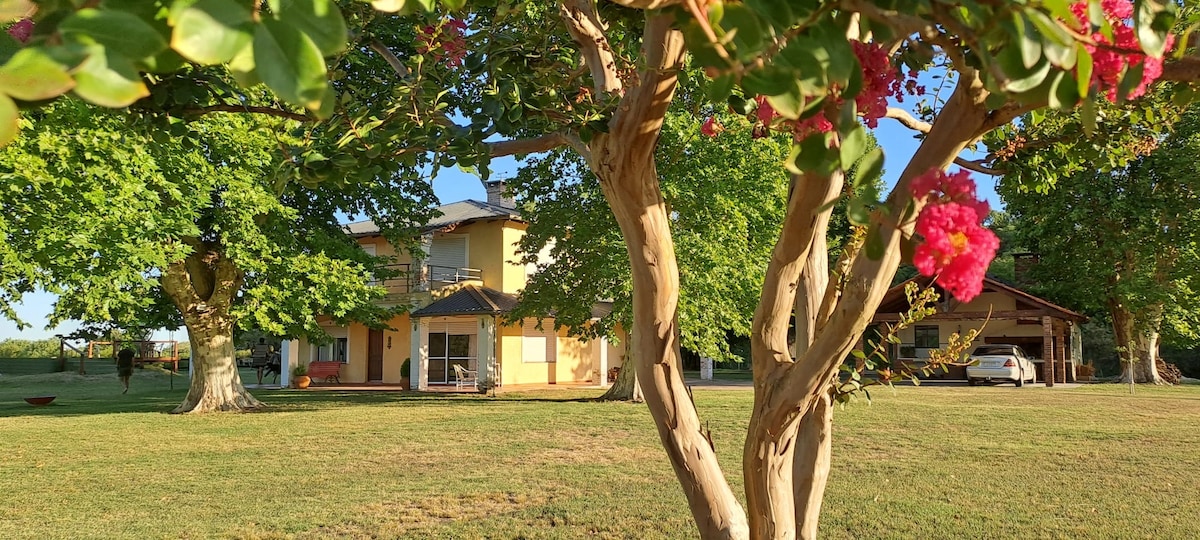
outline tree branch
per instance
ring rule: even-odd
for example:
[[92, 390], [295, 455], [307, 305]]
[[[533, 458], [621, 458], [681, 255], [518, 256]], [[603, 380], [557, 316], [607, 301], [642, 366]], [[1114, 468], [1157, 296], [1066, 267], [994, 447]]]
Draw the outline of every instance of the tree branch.
[[978, 160], [970, 160], [960, 157], [955, 157], [954, 164], [966, 169], [986, 175], [999, 176], [1006, 174], [1005, 170], [987, 166], [988, 159]]
[[404, 78], [409, 75], [409, 71], [402, 61], [384, 44], [378, 40], [373, 40], [367, 45], [373, 50], [382, 56], [397, 74], [400, 78]]
[[604, 32], [606, 27], [600, 19], [593, 0], [562, 0], [560, 4], [560, 14], [564, 20], [569, 33], [579, 46], [584, 62], [591, 71], [594, 89], [598, 95], [610, 93], [622, 93], [622, 84], [616, 69], [615, 57]]
[[611, 0], [612, 2], [625, 7], [647, 10], [654, 10], [682, 4], [684, 0]]
[[200, 116], [215, 112], [246, 113], [260, 114], [272, 116], [304, 122], [308, 122], [315, 121], [315, 119], [305, 114], [288, 111], [271, 107], [230, 104], [223, 103], [199, 107], [191, 107], [180, 109], [177, 112], [183, 115], [192, 116]]
[[561, 131], [533, 138], [487, 143], [490, 157], [500, 157], [521, 154], [527, 154], [545, 152], [563, 146], [570, 146], [575, 147], [571, 140], [572, 136]]
[[896, 120], [904, 126], [921, 133], [928, 133], [933, 125], [926, 122], [919, 120], [906, 111], [902, 109], [894, 107], [888, 107], [886, 117]]

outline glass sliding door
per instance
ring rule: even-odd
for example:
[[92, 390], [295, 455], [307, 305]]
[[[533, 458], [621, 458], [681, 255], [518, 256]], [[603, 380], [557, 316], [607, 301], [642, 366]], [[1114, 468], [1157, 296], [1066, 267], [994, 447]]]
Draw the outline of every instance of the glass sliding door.
[[447, 337], [447, 333], [429, 333], [429, 357], [428, 380], [429, 384], [445, 384], [448, 382], [447, 371], [446, 347]]
[[472, 334], [459, 334], [437, 333], [430, 332], [429, 337], [429, 357], [428, 380], [429, 384], [449, 384], [458, 380], [453, 365], [459, 365], [468, 370], [474, 369], [474, 343], [476, 336]]

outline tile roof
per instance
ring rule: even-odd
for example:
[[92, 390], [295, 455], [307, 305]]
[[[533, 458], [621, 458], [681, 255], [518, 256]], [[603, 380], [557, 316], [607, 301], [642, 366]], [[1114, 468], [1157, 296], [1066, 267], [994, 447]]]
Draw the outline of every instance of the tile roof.
[[461, 289], [410, 314], [414, 318], [438, 316], [482, 314], [498, 314], [510, 312], [518, 304], [516, 296], [485, 287], [480, 287], [473, 285], [465, 285]]
[[[437, 207], [442, 215], [431, 220], [422, 228], [426, 231], [434, 230], [449, 226], [484, 219], [493, 219], [500, 218], [505, 219], [522, 220], [516, 209], [506, 207], [490, 203], [473, 200], [465, 200]], [[355, 237], [372, 236], [379, 233], [379, 229], [372, 220], [348, 223], [345, 227], [348, 234]]]

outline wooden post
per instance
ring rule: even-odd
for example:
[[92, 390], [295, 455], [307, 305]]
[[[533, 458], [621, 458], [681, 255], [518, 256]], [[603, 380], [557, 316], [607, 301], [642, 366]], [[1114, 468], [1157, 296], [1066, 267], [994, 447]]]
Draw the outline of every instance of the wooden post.
[[1046, 387], [1053, 387], [1055, 378], [1054, 360], [1053, 334], [1052, 319], [1048, 316], [1042, 316], [1043, 336], [1043, 375]]
[[[1074, 382], [1073, 370], [1068, 370], [1066, 365], [1067, 359], [1065, 348], [1065, 328], [1062, 328], [1056, 338], [1056, 355], [1059, 360], [1058, 377], [1061, 383]], [[1071, 375], [1071, 380], [1068, 380], [1068, 375]]]

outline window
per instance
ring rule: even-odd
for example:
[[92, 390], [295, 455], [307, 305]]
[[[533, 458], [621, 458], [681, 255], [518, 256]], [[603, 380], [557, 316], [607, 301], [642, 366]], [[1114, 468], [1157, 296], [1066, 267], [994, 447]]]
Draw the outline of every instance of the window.
[[335, 361], [343, 363], [348, 363], [348, 339], [343, 337], [341, 338], [335, 338], [333, 342], [326, 344], [313, 347], [313, 361]]
[[934, 349], [939, 348], [940, 344], [939, 335], [939, 327], [935, 325], [919, 325], [915, 327], [915, 348], [925, 348]]
[[523, 325], [522, 346], [523, 351], [522, 358], [522, 363], [552, 363], [557, 361], [557, 335], [553, 328], [553, 321], [549, 320], [543, 321], [543, 330], [537, 330], [537, 319], [527, 319]]

